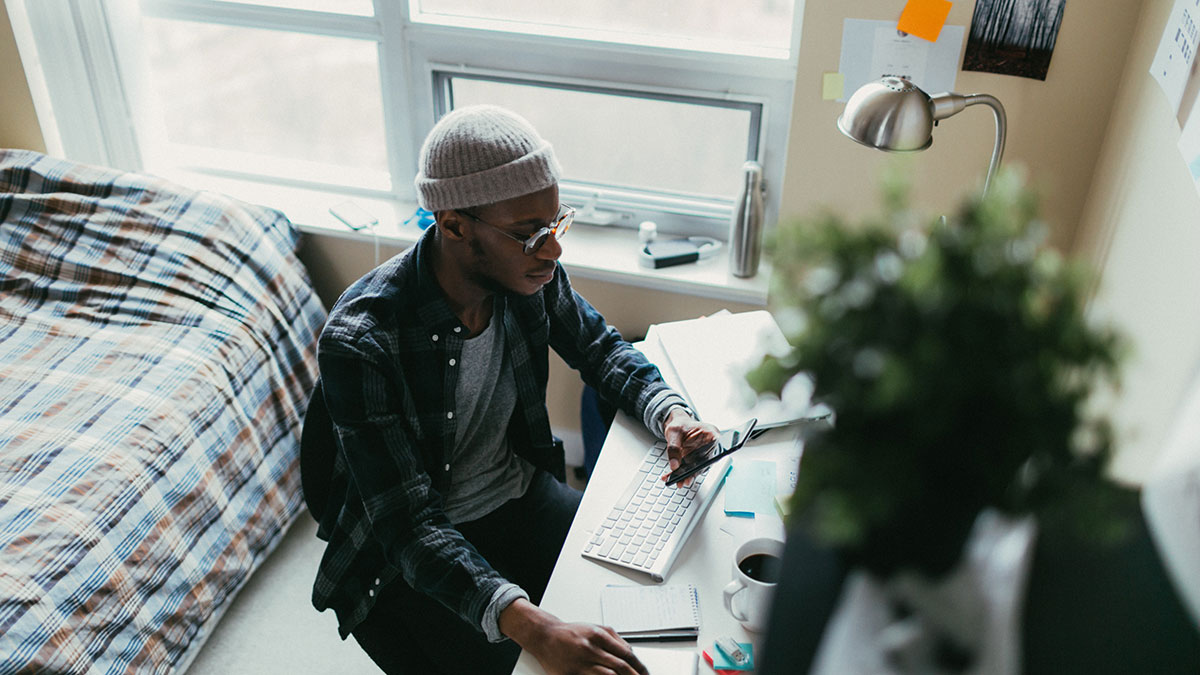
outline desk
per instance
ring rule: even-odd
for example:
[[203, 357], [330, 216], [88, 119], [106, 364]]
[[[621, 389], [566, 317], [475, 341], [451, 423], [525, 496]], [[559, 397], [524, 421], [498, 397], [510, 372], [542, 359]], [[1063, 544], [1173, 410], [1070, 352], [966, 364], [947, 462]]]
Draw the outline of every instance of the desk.
[[[648, 576], [591, 561], [580, 554], [592, 531], [606, 516], [655, 438], [639, 422], [620, 412], [611, 427], [540, 606], [565, 621], [600, 623], [600, 591], [606, 584], [653, 584]], [[761, 535], [783, 538], [783, 520], [776, 514], [751, 519], [725, 516], [723, 492], [719, 492], [667, 575], [666, 584], [694, 584], [700, 592], [701, 632], [698, 642], [633, 643], [696, 652], [711, 645], [719, 635], [729, 635], [742, 642], [753, 642], [758, 654], [764, 635], [747, 632], [724, 608], [722, 590], [732, 578], [732, 555], [743, 540]], [[777, 473], [784, 475], [797, 466], [800, 450], [794, 426], [769, 431], [732, 456], [737, 460], [760, 459], [777, 461]], [[545, 672], [531, 654], [523, 651], [513, 674], [531, 675]], [[647, 343], [639, 345], [652, 361], [658, 356]], [[699, 673], [708, 669], [701, 658]]]

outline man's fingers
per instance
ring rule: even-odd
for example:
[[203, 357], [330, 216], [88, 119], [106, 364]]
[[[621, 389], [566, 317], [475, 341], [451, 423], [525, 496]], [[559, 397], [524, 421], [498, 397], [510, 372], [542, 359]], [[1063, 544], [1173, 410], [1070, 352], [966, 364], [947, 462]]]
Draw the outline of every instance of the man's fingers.
[[597, 634], [596, 647], [602, 650], [601, 664], [609, 668], [620, 675], [648, 675], [648, 670], [636, 657], [631, 646], [619, 636], [617, 632], [609, 626], [601, 626], [602, 632]]

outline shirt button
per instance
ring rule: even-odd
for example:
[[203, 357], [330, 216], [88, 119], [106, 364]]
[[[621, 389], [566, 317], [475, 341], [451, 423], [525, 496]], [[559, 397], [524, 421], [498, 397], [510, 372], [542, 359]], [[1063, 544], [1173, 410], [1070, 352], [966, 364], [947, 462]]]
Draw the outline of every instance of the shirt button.
[[438, 342], [439, 337], [437, 334], [433, 334], [431, 337], [432, 341], [436, 342], [437, 340]]
[[455, 366], [456, 364], [456, 359], [452, 358], [448, 362], [450, 366]]
[[374, 581], [374, 583], [376, 586], [380, 585], [381, 581], [381, 579], [380, 578], [376, 578]]
[[462, 329], [462, 327], [460, 326], [458, 326], [453, 329], [455, 333], [460, 333]]
[[375, 593], [374, 589], [370, 589], [368, 592], [369, 597], [374, 597]]
[[450, 464], [446, 464], [444, 468], [446, 472], [450, 470]]
[[447, 419], [453, 419], [454, 414], [451, 410], [451, 412], [447, 412], [446, 417], [447, 415]]

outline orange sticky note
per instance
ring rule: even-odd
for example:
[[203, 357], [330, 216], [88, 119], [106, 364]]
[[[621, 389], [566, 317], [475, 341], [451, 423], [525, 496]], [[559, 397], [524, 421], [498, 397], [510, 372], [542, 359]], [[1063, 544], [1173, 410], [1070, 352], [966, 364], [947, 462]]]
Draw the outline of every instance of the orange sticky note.
[[908, 0], [900, 18], [897, 29], [904, 32], [935, 43], [952, 7], [952, 2], [948, 0]]

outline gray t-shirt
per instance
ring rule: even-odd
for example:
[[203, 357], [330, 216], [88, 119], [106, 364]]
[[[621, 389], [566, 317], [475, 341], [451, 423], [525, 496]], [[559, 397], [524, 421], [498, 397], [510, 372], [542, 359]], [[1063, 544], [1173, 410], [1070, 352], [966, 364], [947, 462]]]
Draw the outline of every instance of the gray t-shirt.
[[460, 371], [456, 391], [457, 415], [459, 419], [451, 462], [453, 467], [450, 488], [444, 498], [445, 510], [450, 521], [457, 524], [481, 518], [510, 499], [524, 495], [536, 470], [528, 461], [516, 455], [508, 445], [506, 435], [509, 422], [515, 408], [517, 396], [511, 362], [505, 349], [504, 318], [503, 313], [494, 313], [487, 328], [475, 337], [465, 340], [460, 358]]

